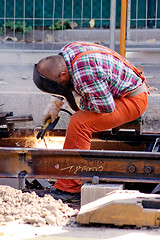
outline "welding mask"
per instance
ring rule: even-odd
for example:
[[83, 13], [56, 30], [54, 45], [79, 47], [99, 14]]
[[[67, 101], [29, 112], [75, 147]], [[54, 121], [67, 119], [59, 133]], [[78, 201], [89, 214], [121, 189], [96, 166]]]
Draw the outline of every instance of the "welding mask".
[[36, 86], [41, 90], [45, 92], [57, 95], [64, 97], [65, 97], [68, 102], [70, 106], [74, 111], [78, 111], [78, 107], [75, 101], [74, 97], [70, 88], [69, 89], [69, 85], [67, 86], [66, 84], [66, 86], [53, 80], [46, 78], [39, 73], [36, 68], [37, 64], [36, 63], [34, 68], [33, 75], [33, 80]]

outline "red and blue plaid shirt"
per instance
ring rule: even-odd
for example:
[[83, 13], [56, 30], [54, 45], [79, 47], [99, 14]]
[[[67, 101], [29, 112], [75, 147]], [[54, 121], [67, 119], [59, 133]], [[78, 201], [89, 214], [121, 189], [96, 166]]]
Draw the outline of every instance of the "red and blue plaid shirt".
[[74, 44], [68, 45], [61, 49], [60, 53], [64, 58], [71, 76], [71, 81], [73, 82], [74, 88], [77, 93], [81, 95], [80, 104], [80, 110], [87, 110], [100, 113], [105, 112], [109, 113], [113, 111], [115, 107], [115, 103], [114, 98], [117, 98], [131, 91], [143, 83], [140, 77], [138, 77], [136, 73], [128, 67], [120, 60], [113, 56], [109, 54], [97, 53], [91, 53], [84, 55], [77, 59], [72, 68], [72, 62], [75, 57], [80, 53], [85, 51], [96, 50], [103, 50], [100, 45], [94, 46], [80, 44], [82, 43], [75, 42]]

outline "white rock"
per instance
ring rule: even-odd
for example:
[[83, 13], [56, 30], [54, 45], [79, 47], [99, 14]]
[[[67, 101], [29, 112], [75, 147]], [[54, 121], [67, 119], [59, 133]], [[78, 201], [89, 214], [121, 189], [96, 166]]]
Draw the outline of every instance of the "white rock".
[[43, 209], [40, 214], [40, 216], [44, 218], [51, 213], [49, 212], [51, 211], [46, 210], [48, 209]]
[[2, 207], [0, 209], [0, 214], [4, 215], [3, 214], [5, 213], [5, 209], [6, 208]]
[[32, 216], [23, 218], [23, 221], [27, 223], [32, 224], [37, 223], [38, 219], [34, 217], [30, 217]]
[[29, 193], [22, 193], [22, 191], [14, 189], [9, 186], [4, 186], [0, 185], [0, 222], [19, 220], [19, 222], [28, 223], [33, 224], [39, 226], [46, 224], [53, 225], [62, 225], [66, 224], [66, 220], [68, 219], [68, 216], [72, 216], [75, 211], [66, 204], [65, 204], [60, 200], [55, 200], [52, 196], [48, 195], [46, 195], [42, 198], [35, 194], [35, 192]]
[[48, 204], [46, 207], [46, 209], [51, 211], [52, 212], [56, 211], [57, 207], [54, 203], [54, 205], [52, 204]]
[[50, 225], [56, 225], [56, 217], [53, 215], [47, 215], [45, 218], [46, 223]]
[[45, 225], [46, 223], [45, 219], [41, 217], [39, 217], [38, 220], [39, 221], [36, 223], [41, 224]]
[[7, 222], [14, 221], [15, 220], [14, 216], [9, 215], [5, 217], [5, 221]]

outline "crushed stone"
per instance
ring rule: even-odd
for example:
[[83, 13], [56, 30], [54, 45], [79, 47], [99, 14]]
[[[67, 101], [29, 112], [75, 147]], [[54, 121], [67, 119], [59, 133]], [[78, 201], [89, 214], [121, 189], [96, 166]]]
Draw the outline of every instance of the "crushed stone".
[[41, 226], [48, 225], [55, 226], [74, 225], [76, 221], [76, 217], [79, 211], [70, 207], [64, 203], [60, 200], [56, 200], [51, 196], [46, 194], [43, 198], [39, 197], [35, 192], [30, 193], [26, 192], [24, 193], [20, 190], [15, 189], [9, 186], [0, 185], [0, 223], [3, 224], [4, 222], [17, 221], [22, 224], [26, 223], [31, 224], [35, 226]]

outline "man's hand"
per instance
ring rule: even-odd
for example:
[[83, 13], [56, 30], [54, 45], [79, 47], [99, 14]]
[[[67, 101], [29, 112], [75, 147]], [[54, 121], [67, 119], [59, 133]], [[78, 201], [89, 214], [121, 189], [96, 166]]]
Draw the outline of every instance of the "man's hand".
[[44, 125], [48, 119], [51, 118], [51, 122], [55, 122], [54, 121], [57, 117], [60, 110], [63, 104], [63, 101], [56, 97], [52, 96], [47, 106], [47, 107], [44, 112], [43, 123]]

